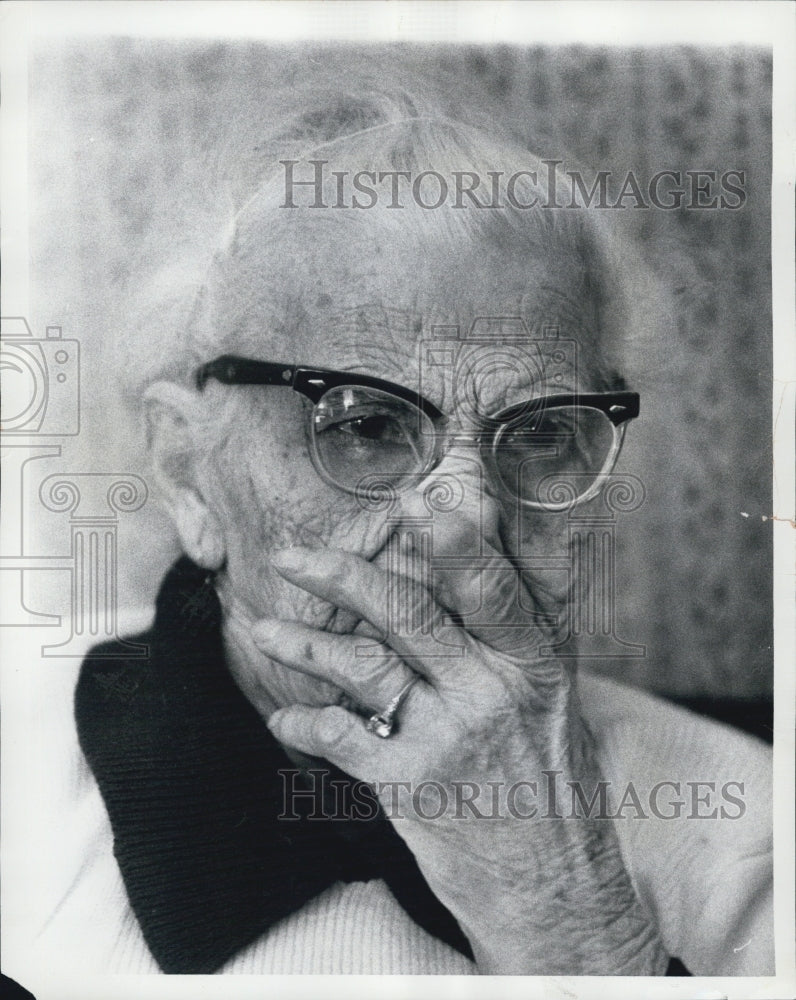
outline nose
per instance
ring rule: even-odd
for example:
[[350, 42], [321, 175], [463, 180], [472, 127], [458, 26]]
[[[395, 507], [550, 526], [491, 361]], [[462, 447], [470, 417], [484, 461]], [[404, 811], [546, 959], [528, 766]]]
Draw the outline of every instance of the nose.
[[501, 548], [499, 527], [500, 509], [489, 469], [484, 465], [478, 448], [460, 442], [449, 448], [438, 465], [413, 489], [404, 494], [401, 504], [401, 520], [427, 523], [432, 528], [434, 556], [476, 556], [492, 554]]
[[505, 510], [496, 495], [478, 449], [458, 446], [451, 449], [437, 468], [402, 498], [393, 552], [397, 569], [431, 591], [435, 601], [452, 616], [451, 621], [464, 627], [473, 636], [510, 651], [529, 641], [533, 628], [528, 612], [528, 601], [523, 599], [524, 587], [522, 576], [505, 546], [501, 523]]

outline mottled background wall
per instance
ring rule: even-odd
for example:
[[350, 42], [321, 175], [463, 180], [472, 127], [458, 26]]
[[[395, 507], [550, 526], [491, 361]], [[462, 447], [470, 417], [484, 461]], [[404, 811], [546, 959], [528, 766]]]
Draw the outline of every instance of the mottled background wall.
[[[402, 50], [398, 59], [408, 77], [432, 71], [449, 110], [470, 117], [472, 91], [486, 95], [494, 110], [538, 154], [622, 175], [631, 169], [644, 179], [663, 169], [743, 170], [748, 200], [741, 211], [629, 210], [620, 213], [672, 303], [659, 342], [630, 368], [644, 400], [644, 418], [631, 433], [622, 466], [644, 480], [648, 500], [639, 511], [619, 517], [618, 631], [624, 638], [647, 645], [647, 657], [595, 665], [629, 681], [675, 695], [765, 699], [771, 692], [771, 524], [761, 520], [771, 512], [771, 329], [769, 227], [771, 62], [769, 54], [749, 49], [461, 48]], [[278, 111], [286, 91], [273, 86], [289, 66], [296, 79], [326, 71], [330, 62], [344, 74], [347, 56], [311, 46], [300, 53], [253, 44], [178, 44], [121, 39], [52, 45], [38, 50], [31, 62], [31, 324], [39, 335], [47, 324], [58, 324], [84, 348], [81, 437], [66, 443], [58, 468], [142, 471], [141, 438], [122, 392], [128, 339], [143, 328], [130, 314], [157, 291], [162, 302], [145, 322], [168, 327], [172, 297], [179, 299], [179, 261], [187, 246], [201, 245], [215, 224], [218, 176], [227, 175], [234, 190], [236, 165], [256, 157], [251, 139]], [[153, 502], [122, 524], [120, 601], [130, 606], [151, 600], [157, 580], [176, 551], [172, 533]], [[28, 598], [43, 611], [41, 591]]]

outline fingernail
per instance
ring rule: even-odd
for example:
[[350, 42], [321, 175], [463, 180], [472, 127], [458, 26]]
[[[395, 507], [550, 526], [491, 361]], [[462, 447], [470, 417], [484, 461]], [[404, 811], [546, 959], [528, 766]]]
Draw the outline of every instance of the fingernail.
[[307, 553], [303, 550], [299, 548], [280, 549], [271, 554], [271, 560], [277, 569], [282, 569], [298, 571], [303, 570], [307, 567]]

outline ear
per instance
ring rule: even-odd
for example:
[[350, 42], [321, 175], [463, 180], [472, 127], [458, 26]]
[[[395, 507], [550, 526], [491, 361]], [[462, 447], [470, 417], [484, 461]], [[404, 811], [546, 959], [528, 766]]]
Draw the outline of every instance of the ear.
[[147, 438], [152, 466], [165, 503], [178, 531], [184, 552], [199, 566], [214, 571], [220, 569], [226, 558], [226, 547], [220, 521], [209, 503], [199, 474], [197, 441], [198, 393], [170, 382], [158, 382], [148, 388], [143, 399], [147, 430]]

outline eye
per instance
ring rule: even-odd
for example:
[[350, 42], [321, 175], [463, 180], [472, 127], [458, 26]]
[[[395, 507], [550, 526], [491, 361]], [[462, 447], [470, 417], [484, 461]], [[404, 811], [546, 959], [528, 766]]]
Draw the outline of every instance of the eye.
[[396, 443], [402, 443], [406, 441], [407, 435], [399, 422], [391, 415], [379, 413], [373, 413], [342, 420], [325, 428], [326, 432], [330, 430], [369, 442]]
[[316, 433], [326, 436], [337, 435], [351, 444], [359, 444], [403, 445], [407, 443], [408, 436], [407, 428], [397, 415], [385, 410], [368, 408], [353, 412], [349, 409], [346, 413], [336, 417], [320, 413], [316, 418]]
[[320, 462], [326, 477], [346, 488], [356, 489], [364, 477], [376, 475], [401, 476], [423, 469], [434, 449], [434, 429], [422, 412], [406, 401], [378, 389], [367, 387], [340, 386], [328, 391], [316, 405], [313, 424], [313, 436], [316, 460]]

